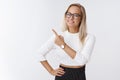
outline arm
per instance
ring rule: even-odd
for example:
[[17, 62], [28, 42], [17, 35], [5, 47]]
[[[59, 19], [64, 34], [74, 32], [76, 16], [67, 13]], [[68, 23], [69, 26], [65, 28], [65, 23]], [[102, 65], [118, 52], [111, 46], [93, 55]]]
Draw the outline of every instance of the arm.
[[54, 45], [54, 36], [52, 36], [48, 41], [39, 48], [37, 52], [38, 52], [39, 56], [39, 60], [41, 61], [45, 61], [46, 59], [46, 54], [48, 53], [53, 49]]
[[39, 52], [40, 62], [45, 68], [49, 73], [55, 76], [60, 76], [64, 74], [64, 72], [62, 68], [59, 68], [54, 70], [50, 65], [46, 59], [45, 57], [48, 52], [49, 54], [49, 50], [50, 51], [53, 49], [54, 45], [54, 38], [56, 37], [52, 36], [54, 37], [50, 37], [52, 38], [50, 39], [43, 45], [41, 47], [38, 52]]
[[41, 61], [41, 63], [45, 68], [48, 72], [54, 76], [62, 76], [65, 72], [63, 71], [65, 70], [59, 67], [58, 69], [53, 69], [50, 65], [46, 59], [45, 61]]
[[40, 61], [41, 63], [49, 73], [51, 73], [53, 69], [50, 65], [47, 60], [43, 61]]
[[80, 65], [83, 65], [87, 63], [91, 55], [92, 51], [94, 47], [95, 39], [95, 37], [90, 35], [85, 42], [85, 43], [81, 51], [76, 51], [71, 48], [66, 44], [64, 49], [63, 49], [70, 57], [78, 62], [79, 62]]

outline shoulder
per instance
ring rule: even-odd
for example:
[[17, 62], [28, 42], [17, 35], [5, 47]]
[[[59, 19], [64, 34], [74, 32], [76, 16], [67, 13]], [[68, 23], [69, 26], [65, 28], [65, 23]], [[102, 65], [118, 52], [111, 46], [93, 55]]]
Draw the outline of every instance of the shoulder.
[[91, 34], [92, 33], [87, 33], [87, 36], [85, 37], [91, 38], [95, 38], [95, 35]]
[[92, 33], [87, 33], [87, 35], [85, 41], [90, 40], [95, 41], [96, 39], [95, 35], [91, 34]]
[[47, 40], [47, 42], [51, 42], [52, 41], [53, 42], [55, 38], [55, 35], [51, 35]]

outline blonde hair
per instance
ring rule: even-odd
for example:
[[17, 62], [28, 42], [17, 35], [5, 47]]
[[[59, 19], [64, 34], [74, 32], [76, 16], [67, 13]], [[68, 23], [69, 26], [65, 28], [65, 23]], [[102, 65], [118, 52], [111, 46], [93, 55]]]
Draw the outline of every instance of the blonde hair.
[[79, 32], [80, 40], [82, 43], [83, 45], [86, 35], [87, 37], [87, 31], [86, 18], [86, 14], [85, 9], [82, 5], [78, 3], [73, 3], [75, 4], [71, 4], [67, 9], [64, 15], [63, 26], [62, 27], [62, 31], [64, 31], [68, 30], [68, 28], [65, 22], [65, 15], [68, 11], [70, 7], [74, 6], [78, 6], [76, 7], [80, 8], [82, 17], [81, 21], [79, 25]]

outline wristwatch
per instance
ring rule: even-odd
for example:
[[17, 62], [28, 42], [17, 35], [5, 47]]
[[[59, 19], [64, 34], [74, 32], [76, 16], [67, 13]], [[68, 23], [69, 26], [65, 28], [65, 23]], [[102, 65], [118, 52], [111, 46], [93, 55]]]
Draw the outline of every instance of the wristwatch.
[[63, 49], [65, 48], [65, 44], [61, 44], [63, 45], [59, 46]]

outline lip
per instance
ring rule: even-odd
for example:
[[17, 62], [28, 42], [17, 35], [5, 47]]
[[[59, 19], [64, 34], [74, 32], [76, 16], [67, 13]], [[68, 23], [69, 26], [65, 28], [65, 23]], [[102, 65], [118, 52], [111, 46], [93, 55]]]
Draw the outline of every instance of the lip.
[[74, 21], [68, 21], [69, 24], [74, 24]]

